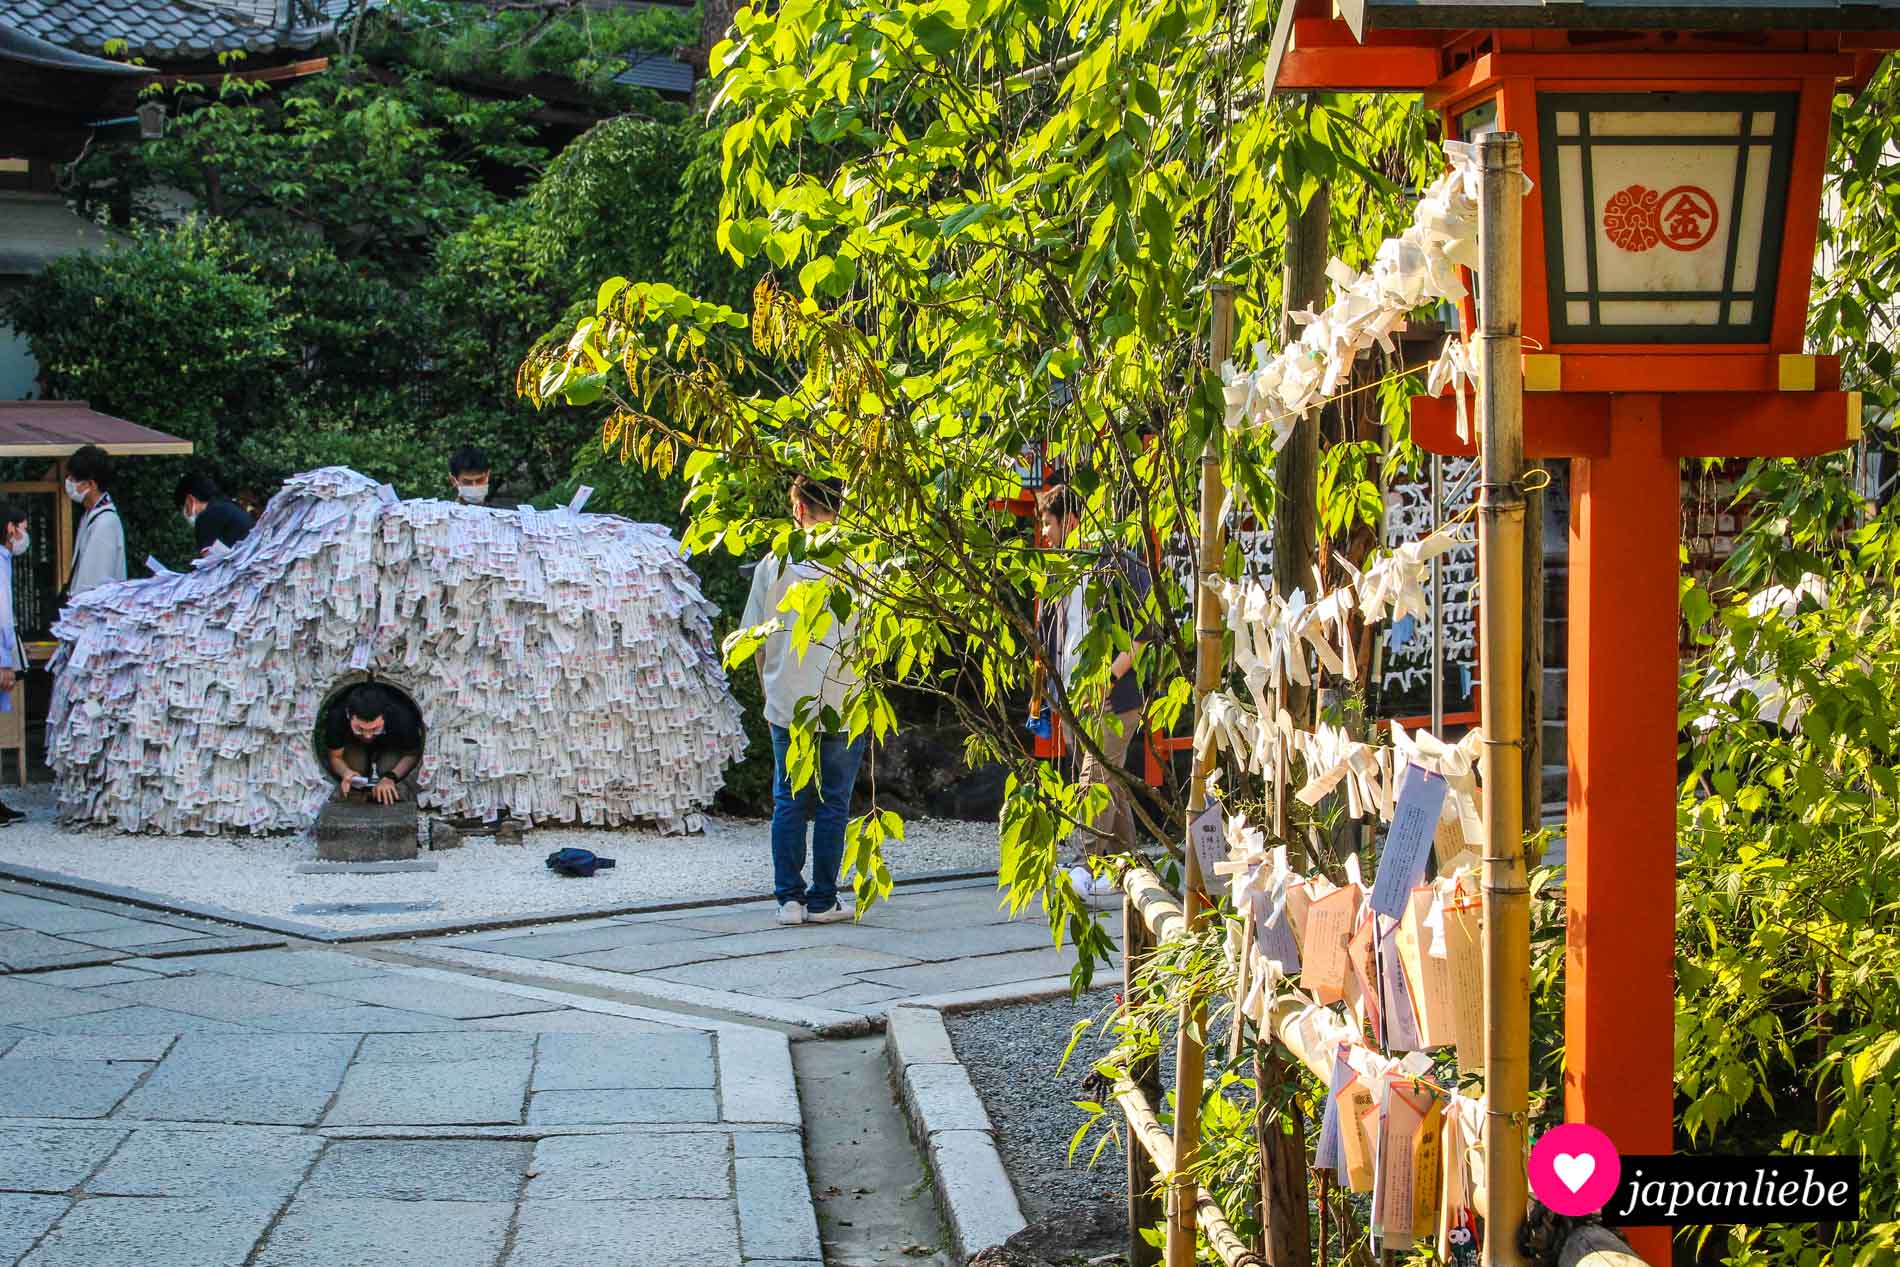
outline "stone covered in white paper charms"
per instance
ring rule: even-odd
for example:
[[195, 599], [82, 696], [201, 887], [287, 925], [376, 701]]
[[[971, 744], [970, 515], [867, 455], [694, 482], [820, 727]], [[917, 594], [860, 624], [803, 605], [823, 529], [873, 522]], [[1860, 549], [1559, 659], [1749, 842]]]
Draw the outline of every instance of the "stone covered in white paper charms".
[[609, 825], [648, 821], [675, 827], [710, 801], [746, 744], [713, 641], [712, 609], [665, 529], [601, 515], [478, 508], [437, 501], [399, 502], [391, 491], [346, 468], [330, 467], [291, 479], [243, 542], [182, 572], [102, 587], [76, 599], [60, 620], [47, 745], [65, 820], [167, 833], [301, 830], [334, 788], [316, 760], [315, 731], [320, 708], [336, 687], [365, 673], [404, 689], [418, 704], [427, 734], [416, 794], [423, 809], [490, 818], [504, 806], [523, 819]]

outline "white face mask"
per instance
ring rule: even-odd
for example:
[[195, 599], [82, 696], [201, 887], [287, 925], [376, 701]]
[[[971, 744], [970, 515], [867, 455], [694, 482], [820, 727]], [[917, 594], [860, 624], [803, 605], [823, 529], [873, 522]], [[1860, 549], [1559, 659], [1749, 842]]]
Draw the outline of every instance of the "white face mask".
[[201, 512], [191, 512], [185, 514], [185, 518], [188, 524], [194, 526], [198, 519]]
[[458, 485], [458, 494], [463, 501], [478, 505], [484, 503], [488, 495], [489, 487], [486, 483], [478, 485]]
[[13, 556], [23, 556], [29, 551], [31, 542], [30, 533], [23, 530], [15, 542], [10, 544], [9, 548]]
[[69, 499], [76, 503], [83, 503], [85, 496], [77, 481], [69, 476], [64, 482], [64, 490]]

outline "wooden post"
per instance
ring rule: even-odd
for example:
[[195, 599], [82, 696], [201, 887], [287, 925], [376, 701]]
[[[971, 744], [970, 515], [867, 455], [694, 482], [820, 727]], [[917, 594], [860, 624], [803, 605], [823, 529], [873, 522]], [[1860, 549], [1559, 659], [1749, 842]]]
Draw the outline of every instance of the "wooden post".
[[[1168, 1267], [1193, 1267], [1195, 1260], [1197, 1186], [1191, 1173], [1198, 1160], [1201, 1130], [1200, 1112], [1205, 1072], [1206, 1000], [1192, 990], [1182, 999], [1176, 1057], [1175, 1177], [1170, 1194], [1165, 1260]], [[1219, 686], [1222, 674], [1224, 624], [1218, 596], [1210, 583], [1219, 579], [1226, 545], [1221, 513], [1226, 494], [1220, 468], [1218, 429], [1206, 439], [1200, 461], [1199, 562], [1195, 600], [1197, 639], [1195, 696], [1198, 709], [1205, 697]], [[1234, 293], [1231, 286], [1218, 286], [1213, 290], [1209, 364], [1218, 369], [1231, 355]], [[1202, 923], [1207, 905], [1206, 884], [1191, 838], [1186, 840], [1183, 903], [1186, 934], [1191, 937]], [[1207, 784], [1215, 762], [1212, 747], [1196, 750], [1187, 815], [1189, 823], [1208, 806]]]
[[72, 512], [73, 503], [65, 494], [64, 483], [68, 473], [65, 459], [61, 458], [54, 465], [53, 480], [60, 491], [55, 499], [57, 530], [56, 574], [59, 587], [62, 591], [70, 579], [75, 528]]
[[1529, 1082], [1530, 1008], [1529, 899], [1523, 843], [1522, 704], [1524, 499], [1520, 488], [1524, 466], [1520, 315], [1522, 276], [1522, 141], [1514, 131], [1480, 137], [1480, 267], [1477, 341], [1481, 372], [1478, 402], [1481, 475], [1479, 507], [1480, 552], [1483, 761], [1483, 813], [1486, 830], [1482, 870], [1486, 1112], [1484, 1130], [1487, 1221], [1483, 1257], [1486, 1267], [1523, 1267], [1517, 1240], [1528, 1209], [1525, 1150]]
[[[1257, 1114], [1256, 1132], [1259, 1155], [1262, 1218], [1264, 1226], [1264, 1255], [1269, 1267], [1307, 1267], [1311, 1262], [1311, 1228], [1307, 1196], [1309, 1170], [1305, 1124], [1297, 1103], [1288, 1103], [1287, 1122], [1269, 1120], [1264, 1112]], [[1256, 1052], [1254, 1067], [1258, 1096], [1264, 1105], [1272, 1090], [1293, 1079], [1293, 1068], [1268, 1032]]]
[[[1128, 1215], [1128, 1267], [1160, 1267], [1161, 1254], [1141, 1234], [1161, 1221], [1163, 1211], [1157, 1192], [1159, 1174], [1150, 1155], [1132, 1133], [1127, 1146]], [[1135, 1005], [1137, 972], [1152, 944], [1144, 916], [1131, 894], [1123, 897], [1123, 1006], [1131, 1008]], [[1128, 1074], [1150, 1104], [1163, 1103], [1158, 1060], [1146, 1058], [1129, 1067]]]
[[[1275, 585], [1283, 598], [1303, 589], [1310, 601], [1317, 598], [1314, 570], [1318, 557], [1317, 504], [1319, 409], [1314, 408], [1297, 420], [1289, 439], [1273, 463], [1277, 493], [1273, 517], [1273, 569]], [[1283, 289], [1282, 341], [1288, 345], [1297, 341], [1301, 331], [1290, 314], [1322, 305], [1329, 257], [1330, 196], [1323, 183], [1302, 212], [1289, 206]], [[1289, 683], [1286, 706], [1291, 717], [1302, 726], [1311, 721], [1311, 688]]]

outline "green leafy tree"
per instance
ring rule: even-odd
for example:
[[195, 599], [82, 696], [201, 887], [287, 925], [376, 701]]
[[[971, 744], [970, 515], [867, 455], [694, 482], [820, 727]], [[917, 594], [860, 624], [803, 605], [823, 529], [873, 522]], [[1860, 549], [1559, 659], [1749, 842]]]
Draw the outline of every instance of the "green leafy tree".
[[[965, 721], [971, 756], [1010, 762], [1015, 770], [1002, 819], [1002, 873], [1019, 907], [1041, 894], [1086, 967], [1107, 943], [1067, 885], [1048, 885], [1059, 837], [1105, 802], [1028, 757], [1020, 722], [1032, 672], [1057, 662], [1032, 609], [1098, 577], [1111, 555], [1138, 556], [1160, 583], [1141, 610], [1101, 603], [1075, 683], [1052, 681], [1051, 695], [1073, 744], [1088, 750], [1104, 739], [1095, 704], [1117, 653], [1144, 638], [1138, 664], [1155, 726], [1171, 730], [1190, 694], [1184, 596], [1159, 551], [1192, 520], [1192, 453], [1213, 436], [1229, 479], [1262, 512], [1274, 502], [1267, 445], [1222, 434], [1219, 382], [1204, 350], [1210, 280], [1241, 286], [1241, 347], [1275, 328], [1285, 215], [1331, 182], [1341, 207], [1337, 245], [1364, 264], [1382, 233], [1410, 214], [1392, 177], [1426, 170], [1425, 130], [1414, 100], [1258, 100], [1271, 14], [1266, 7], [1097, 2], [1059, 12], [1038, 5], [822, 1], [738, 12], [730, 40], [713, 51], [723, 129], [716, 245], [739, 267], [766, 274], [746, 312], [663, 283], [606, 282], [590, 314], [529, 358], [521, 382], [531, 399], [613, 409], [601, 438], [624, 458], [690, 482], [688, 548], [820, 559], [853, 576], [849, 589], [817, 583], [795, 592], [794, 605], [817, 626], [862, 603], [856, 658], [865, 684], [835, 724], [886, 735], [900, 690], [940, 699]], [[1022, 495], [1019, 467], [1032, 456], [1061, 469], [1089, 502], [1083, 539], [1044, 550], [1003, 502]], [[757, 491], [797, 472], [845, 475], [851, 501], [837, 530], [800, 534]], [[853, 823], [849, 856], [862, 902], [889, 887], [879, 844], [902, 825], [876, 809]], [[1342, 469], [1328, 486], [1333, 528], [1357, 527], [1376, 468]], [[1140, 805], [1160, 840], [1174, 836], [1175, 806], [1162, 799]], [[740, 664], [758, 640], [742, 634], [730, 646]], [[794, 746], [793, 777], [804, 775], [810, 749]]]

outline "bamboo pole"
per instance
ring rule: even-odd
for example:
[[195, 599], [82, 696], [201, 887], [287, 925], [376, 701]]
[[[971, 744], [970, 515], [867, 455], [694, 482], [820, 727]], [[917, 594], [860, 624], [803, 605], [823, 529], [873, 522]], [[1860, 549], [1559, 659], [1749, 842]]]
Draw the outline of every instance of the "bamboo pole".
[[1517, 1236], [1527, 1213], [1525, 1138], [1528, 1106], [1530, 993], [1529, 898], [1523, 843], [1522, 708], [1524, 498], [1520, 489], [1524, 467], [1520, 319], [1522, 275], [1522, 141], [1515, 132], [1496, 132], [1480, 138], [1479, 399], [1481, 481], [1479, 502], [1481, 653], [1483, 669], [1483, 805], [1486, 833], [1483, 863], [1486, 1117], [1483, 1132], [1488, 1216], [1483, 1255], [1484, 1267], [1524, 1267]]
[[[1128, 1216], [1128, 1267], [1160, 1267], [1160, 1253], [1143, 1237], [1142, 1232], [1160, 1222], [1163, 1210], [1157, 1195], [1160, 1174], [1148, 1150], [1138, 1145], [1127, 1148]], [[1123, 900], [1123, 998], [1125, 1007], [1135, 1006], [1138, 968], [1155, 941], [1131, 885]], [[1128, 1071], [1131, 1083], [1145, 1095], [1150, 1103], [1158, 1102], [1162, 1096], [1158, 1060], [1151, 1057], [1132, 1063]], [[1156, 889], [1160, 888], [1159, 878], [1149, 873]]]
[[[1199, 1156], [1201, 1132], [1200, 1112], [1205, 1074], [1206, 1000], [1191, 989], [1181, 1002], [1176, 1059], [1176, 1107], [1174, 1145], [1178, 1166], [1171, 1191], [1165, 1252], [1166, 1267], [1194, 1267], [1196, 1239], [1195, 1184], [1191, 1174]], [[1198, 710], [1207, 695], [1218, 687], [1222, 673], [1222, 620], [1218, 597], [1212, 585], [1220, 576], [1225, 545], [1221, 512], [1225, 497], [1219, 454], [1218, 428], [1210, 430], [1200, 458], [1200, 529], [1195, 601], [1197, 640], [1195, 696]], [[1185, 851], [1183, 897], [1184, 931], [1191, 936], [1203, 920], [1207, 906], [1206, 885], [1190, 832]], [[1230, 285], [1213, 289], [1209, 363], [1217, 370], [1231, 354], [1234, 292]], [[1196, 750], [1186, 818], [1190, 824], [1208, 806], [1207, 786], [1215, 755], [1211, 747]]]
[[[1165, 1172], [1175, 1172], [1175, 1148], [1154, 1114], [1152, 1106], [1139, 1087], [1126, 1080], [1116, 1085], [1115, 1097], [1129, 1124], [1131, 1140], [1135, 1148], [1147, 1153], [1155, 1165]], [[1209, 1190], [1190, 1183], [1190, 1212], [1225, 1267], [1267, 1267], [1235, 1232]]]

